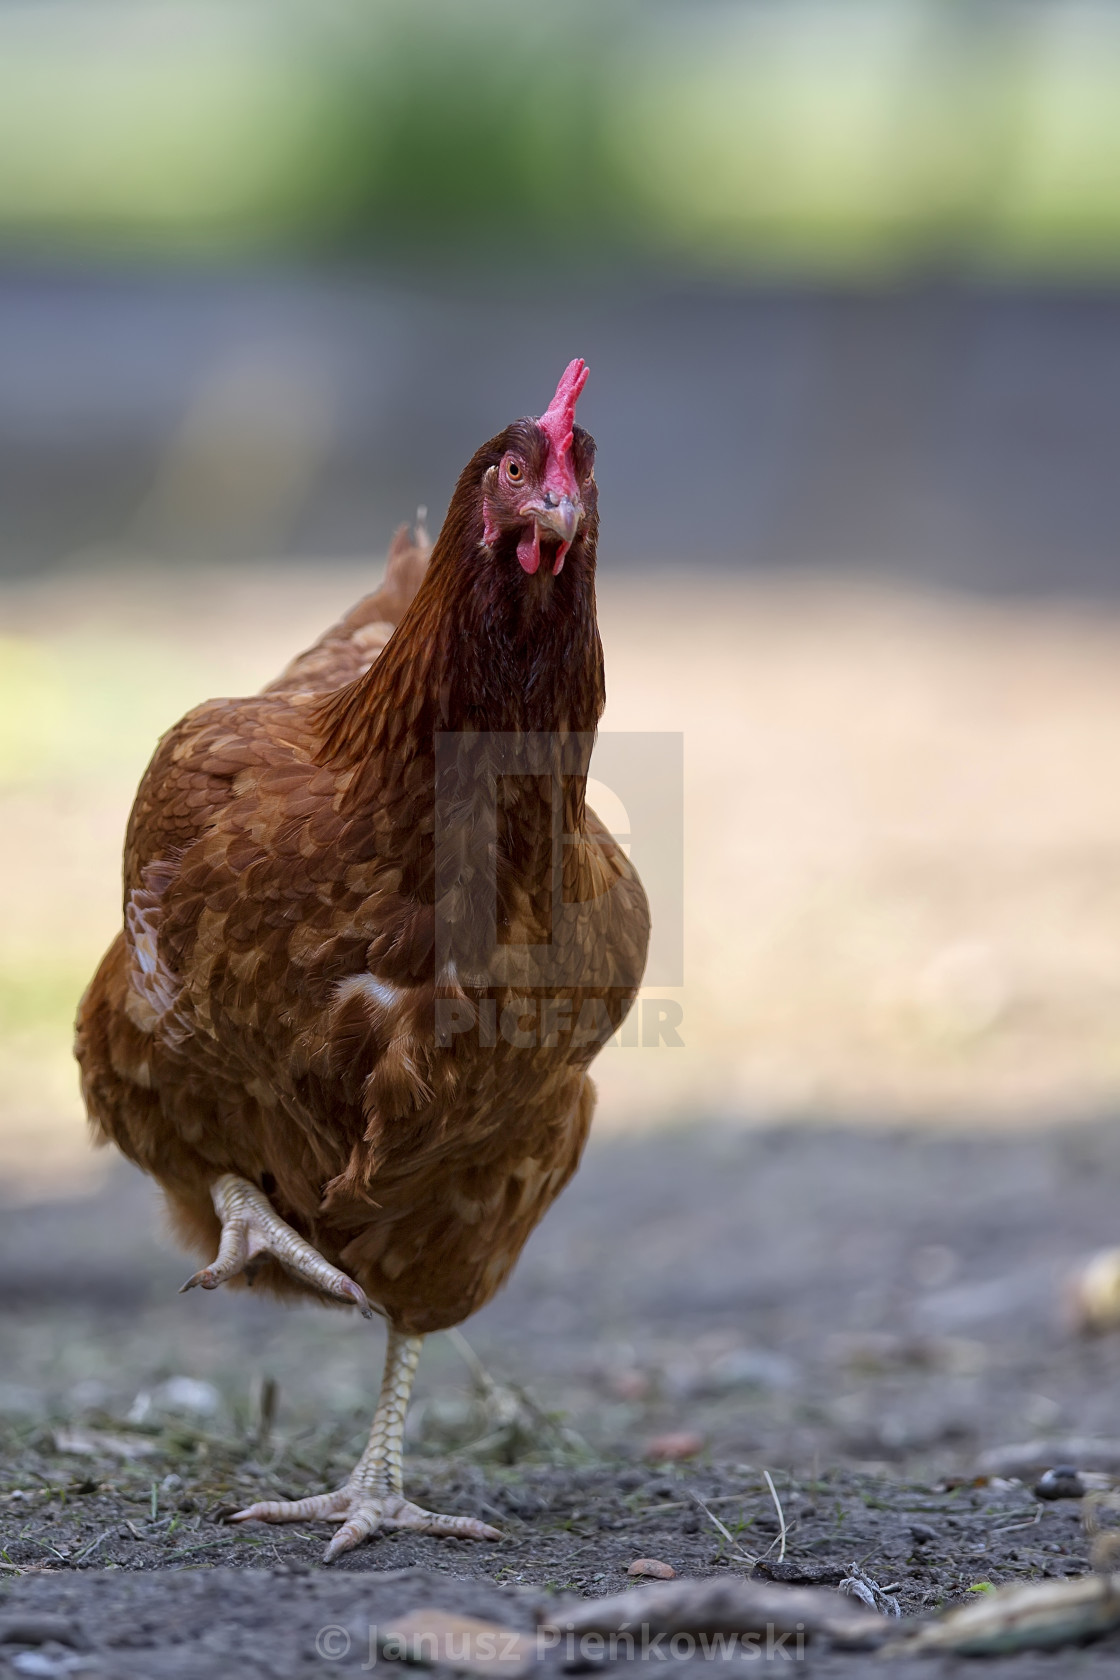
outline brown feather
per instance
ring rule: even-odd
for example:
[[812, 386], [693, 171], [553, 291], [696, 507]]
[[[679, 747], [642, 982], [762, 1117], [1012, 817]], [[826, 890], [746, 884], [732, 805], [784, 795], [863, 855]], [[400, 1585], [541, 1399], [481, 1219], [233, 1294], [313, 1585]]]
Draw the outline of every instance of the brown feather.
[[[520, 422], [480, 449], [462, 474], [434, 551], [398, 532], [384, 582], [257, 697], [200, 705], [163, 738], [138, 791], [125, 842], [125, 923], [80, 1005], [76, 1049], [95, 1140], [113, 1142], [164, 1187], [176, 1232], [209, 1259], [219, 1236], [208, 1187], [224, 1171], [275, 1184], [273, 1205], [333, 1263], [345, 1267], [402, 1330], [424, 1331], [458, 1323], [501, 1286], [533, 1226], [578, 1166], [595, 1099], [586, 1070], [605, 1036], [622, 1022], [640, 983], [649, 931], [646, 899], [630, 864], [583, 802], [587, 762], [605, 691], [593, 592], [596, 535], [591, 440], [577, 429], [573, 460], [589, 485], [586, 523], [559, 575], [524, 575], [509, 544], [484, 547], [480, 484], [512, 437], [533, 448], [533, 422]], [[491, 892], [502, 944], [518, 957], [549, 937], [572, 972], [563, 985], [497, 983], [483, 971], [475, 924]], [[499, 804], [487, 806], [486, 734], [548, 741], [543, 772], [507, 777]], [[490, 1028], [525, 997], [561, 999], [561, 1023], [546, 1044], [522, 1046]], [[436, 774], [442, 736], [453, 738], [453, 880], [436, 870]], [[561, 922], [555, 927], [551, 860], [557, 822], [565, 833]], [[465, 961], [438, 971], [437, 932], [451, 927]], [[453, 1005], [471, 1027], [444, 1040], [437, 1030], [437, 1009]], [[270, 1265], [259, 1281], [281, 1293], [302, 1287]]]

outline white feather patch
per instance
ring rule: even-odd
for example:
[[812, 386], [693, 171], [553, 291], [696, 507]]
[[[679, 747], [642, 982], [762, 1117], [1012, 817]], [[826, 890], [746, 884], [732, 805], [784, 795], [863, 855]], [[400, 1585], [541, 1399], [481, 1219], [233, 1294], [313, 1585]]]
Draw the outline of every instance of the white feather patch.
[[381, 1011], [389, 1011], [401, 999], [401, 989], [367, 972], [349, 977], [339, 983], [336, 992], [336, 1001], [341, 1004], [356, 996], [362, 997]]
[[133, 1023], [142, 1031], [150, 1033], [172, 1013], [179, 998], [181, 989], [179, 981], [162, 960], [158, 948], [159, 903], [157, 894], [146, 888], [139, 888], [130, 893], [125, 909], [125, 922], [131, 958], [126, 1010]]

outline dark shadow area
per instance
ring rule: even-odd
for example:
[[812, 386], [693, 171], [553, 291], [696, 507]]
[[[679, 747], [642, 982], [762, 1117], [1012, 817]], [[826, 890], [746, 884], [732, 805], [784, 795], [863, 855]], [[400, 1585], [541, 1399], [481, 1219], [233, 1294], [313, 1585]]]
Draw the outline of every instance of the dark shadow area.
[[[1120, 1239], [1120, 1129], [1105, 1121], [1023, 1133], [802, 1126], [753, 1132], [715, 1125], [595, 1142], [578, 1179], [532, 1237], [508, 1288], [467, 1327], [467, 1336], [498, 1377], [522, 1384], [595, 1446], [612, 1454], [639, 1455], [646, 1437], [664, 1429], [696, 1429], [719, 1453], [763, 1458], [806, 1474], [813, 1462], [890, 1465], [907, 1474], [968, 1473], [982, 1451], [1034, 1435], [1113, 1435], [1120, 1342], [1074, 1335], [1064, 1288], [1070, 1272], [1094, 1250]], [[145, 1179], [121, 1166], [94, 1198], [6, 1210], [0, 1240], [7, 1407], [62, 1418], [87, 1405], [121, 1418], [139, 1393], [184, 1372], [214, 1384], [221, 1408], [246, 1408], [263, 1373], [278, 1378], [290, 1425], [360, 1409], [374, 1373], [368, 1331], [346, 1313], [307, 1306], [292, 1311], [243, 1291], [176, 1297], [191, 1264], [162, 1232], [159, 1199]], [[437, 1399], [429, 1423], [440, 1434], [439, 1390], [461, 1390], [466, 1374], [443, 1337], [431, 1338], [421, 1386]]]

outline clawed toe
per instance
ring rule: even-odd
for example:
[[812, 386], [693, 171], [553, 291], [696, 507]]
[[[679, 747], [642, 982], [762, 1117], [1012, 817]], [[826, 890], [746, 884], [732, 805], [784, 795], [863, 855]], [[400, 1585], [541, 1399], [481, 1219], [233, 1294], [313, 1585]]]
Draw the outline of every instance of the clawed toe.
[[303, 1520], [323, 1520], [339, 1522], [342, 1526], [326, 1548], [323, 1561], [330, 1561], [382, 1529], [403, 1529], [435, 1536], [494, 1541], [502, 1539], [501, 1531], [472, 1517], [432, 1513], [396, 1494], [371, 1494], [343, 1487], [335, 1492], [294, 1501], [260, 1502], [234, 1514], [230, 1522], [263, 1521], [276, 1523]]
[[196, 1287], [201, 1287], [208, 1290], [216, 1288], [224, 1279], [216, 1275], [212, 1268], [206, 1267], [196, 1272], [181, 1285], [178, 1292], [185, 1293]]
[[399, 1529], [443, 1537], [493, 1541], [503, 1538], [499, 1530], [473, 1517], [433, 1513], [405, 1499], [401, 1491], [401, 1453], [405, 1413], [423, 1338], [390, 1327], [381, 1390], [367, 1448], [345, 1484], [334, 1491], [298, 1500], [262, 1501], [238, 1511], [229, 1519], [234, 1522], [332, 1521], [341, 1525], [325, 1551], [324, 1561], [329, 1562], [381, 1530]]
[[199, 1286], [209, 1291], [241, 1274], [251, 1272], [262, 1257], [273, 1257], [293, 1275], [323, 1293], [356, 1305], [364, 1318], [373, 1318], [374, 1310], [361, 1287], [345, 1273], [332, 1265], [278, 1216], [265, 1195], [249, 1182], [229, 1173], [216, 1180], [211, 1195], [223, 1227], [217, 1256], [210, 1264], [193, 1274], [181, 1287], [180, 1294]]
[[438, 1536], [468, 1538], [485, 1541], [496, 1541], [502, 1538], [501, 1531], [473, 1517], [433, 1513], [398, 1496], [385, 1503], [395, 1509], [387, 1509], [382, 1521], [384, 1527], [407, 1529]]
[[295, 1501], [266, 1501], [258, 1502], [229, 1516], [228, 1521], [235, 1523], [250, 1521], [282, 1522], [301, 1520], [342, 1520], [345, 1513], [343, 1509], [346, 1499], [345, 1489], [333, 1493], [314, 1496]]

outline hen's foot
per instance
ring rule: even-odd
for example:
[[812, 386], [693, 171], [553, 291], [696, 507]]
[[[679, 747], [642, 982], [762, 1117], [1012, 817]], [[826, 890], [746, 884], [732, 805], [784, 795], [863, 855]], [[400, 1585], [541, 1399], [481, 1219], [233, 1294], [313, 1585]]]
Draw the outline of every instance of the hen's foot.
[[257, 1520], [276, 1523], [305, 1520], [324, 1520], [343, 1524], [324, 1552], [324, 1561], [330, 1561], [380, 1530], [405, 1529], [436, 1536], [495, 1541], [502, 1538], [500, 1531], [481, 1521], [470, 1517], [433, 1513], [407, 1500], [399, 1493], [387, 1492], [378, 1493], [358, 1485], [348, 1484], [336, 1491], [295, 1501], [260, 1502], [236, 1513], [230, 1520], [236, 1522]]
[[198, 1286], [210, 1290], [249, 1269], [258, 1256], [271, 1255], [296, 1277], [328, 1295], [356, 1304], [364, 1317], [374, 1317], [373, 1309], [359, 1284], [331, 1264], [277, 1215], [264, 1193], [248, 1181], [230, 1173], [218, 1178], [211, 1189], [212, 1199], [223, 1228], [217, 1258], [186, 1281], [180, 1293]]

